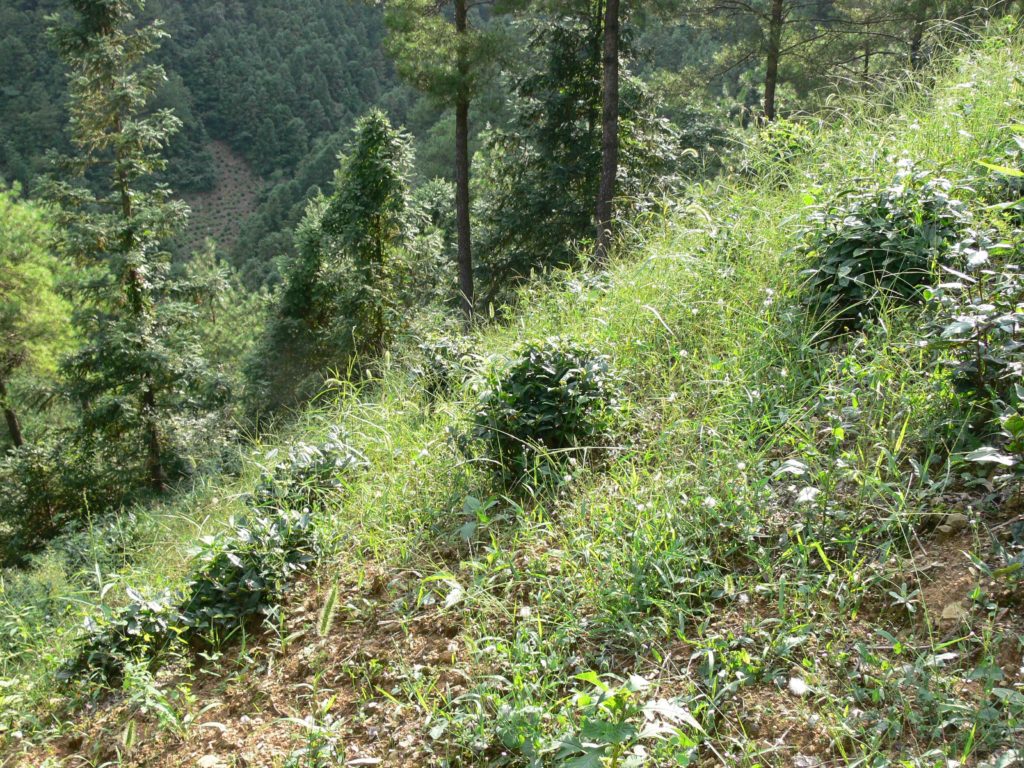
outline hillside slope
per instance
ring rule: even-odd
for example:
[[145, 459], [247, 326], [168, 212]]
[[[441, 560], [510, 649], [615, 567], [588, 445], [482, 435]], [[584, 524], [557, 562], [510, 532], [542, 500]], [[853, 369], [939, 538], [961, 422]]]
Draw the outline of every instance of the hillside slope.
[[[1021, 111], [1024, 55], [1020, 42], [993, 33], [927, 84], [903, 83], [843, 104], [831, 120], [784, 127], [749, 148], [744, 172], [709, 184], [640, 222], [622, 239], [618, 263], [605, 274], [552, 274], [528, 291], [510, 321], [450, 342], [474, 354], [452, 357], [453, 385], [428, 397], [422, 354], [411, 339], [360, 386], [339, 383], [281, 439], [278, 451], [256, 445], [237, 479], [212, 482], [173, 504], [96, 527], [56, 545], [28, 573], [6, 574], [0, 585], [0, 740], [11, 765], [237, 766], [720, 765], [1014, 765], [1011, 749], [1024, 743], [1024, 607], [1015, 562], [1024, 536], [1015, 486], [997, 488], [993, 472], [963, 459], [979, 443], [969, 425], [976, 421], [939, 357], [921, 344], [928, 319], [917, 306], [887, 310], [864, 330], [828, 341], [800, 304], [808, 258], [798, 247], [817, 207], [843, 192], [891, 184], [907, 162], [944, 177], [977, 217], [990, 215], [981, 193], [987, 171], [976, 162], [1000, 157]], [[466, 438], [481, 385], [476, 374], [530, 338], [566, 337], [609, 357], [619, 397], [613, 441], [562, 466], [558, 483], [507, 486]], [[161, 641], [160, 667], [133, 655], [113, 691], [89, 679], [60, 684], [58, 672], [79, 646], [82, 620], [136, 601], [200, 582], [253, 537], [225, 527], [232, 515], [261, 516], [267, 495], [310, 512], [313, 534], [281, 546], [288, 589], [269, 626], [216, 624], [224, 630], [183, 647]], [[297, 466], [302, 478], [283, 492], [284, 477]], [[1015, 243], [1012, 224], [992, 220]], [[267, 539], [292, 541], [280, 526]]]

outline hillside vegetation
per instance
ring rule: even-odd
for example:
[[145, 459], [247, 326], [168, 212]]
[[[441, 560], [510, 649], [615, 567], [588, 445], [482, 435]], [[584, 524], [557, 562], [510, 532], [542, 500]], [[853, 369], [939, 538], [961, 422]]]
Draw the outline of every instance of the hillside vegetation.
[[[752, 140], [738, 168], [631, 222], [609, 270], [547, 273], [526, 288], [503, 321], [469, 334], [411, 333], [356, 383], [335, 380], [284, 435], [244, 450], [237, 477], [206, 479], [188, 496], [59, 538], [24, 571], [5, 572], [0, 585], [0, 740], [8, 765], [237, 766], [622, 766], [1015, 765], [1024, 736], [1024, 606], [1020, 579], [1024, 530], [1014, 465], [1021, 452], [1012, 410], [1020, 294], [1012, 280], [1019, 254], [1014, 138], [1023, 103], [1024, 47], [1016, 36], [994, 32], [921, 77], [843, 100], [832, 117], [777, 124]], [[877, 267], [846, 288], [861, 256], [888, 253], [913, 235], [921, 262], [884, 289], [887, 300], [844, 314], [831, 293], [816, 315], [809, 285], [845, 295], [881, 277]], [[544, 438], [513, 457], [495, 431], [511, 424]]]

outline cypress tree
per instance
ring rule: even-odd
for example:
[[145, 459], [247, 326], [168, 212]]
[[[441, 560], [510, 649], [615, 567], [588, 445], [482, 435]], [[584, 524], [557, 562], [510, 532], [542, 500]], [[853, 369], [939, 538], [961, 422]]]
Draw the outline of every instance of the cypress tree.
[[51, 16], [51, 34], [68, 68], [70, 131], [76, 156], [59, 161], [64, 177], [47, 181], [48, 195], [60, 204], [60, 247], [78, 275], [72, 291], [76, 307], [75, 322], [84, 345], [63, 364], [71, 396], [82, 408], [82, 432], [94, 450], [119, 451], [116, 465], [134, 481], [145, 480], [155, 492], [167, 487], [174, 429], [197, 403], [196, 387], [204, 368], [192, 335], [196, 311], [182, 283], [172, 275], [169, 254], [160, 246], [183, 225], [189, 211], [153, 178], [165, 167], [160, 155], [180, 123], [169, 110], [149, 110], [147, 104], [165, 77], [164, 69], [147, 61], [165, 35], [159, 23], [140, 23], [135, 14], [143, 9], [143, 0], [68, 0], [72, 14]]

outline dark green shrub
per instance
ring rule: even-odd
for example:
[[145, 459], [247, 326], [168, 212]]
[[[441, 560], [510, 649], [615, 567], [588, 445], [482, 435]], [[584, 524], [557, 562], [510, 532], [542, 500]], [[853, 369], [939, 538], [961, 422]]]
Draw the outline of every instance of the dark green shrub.
[[472, 353], [462, 339], [448, 336], [425, 340], [416, 347], [422, 361], [414, 366], [413, 372], [430, 400], [434, 401], [450, 395], [464, 385], [480, 368], [482, 361], [479, 355]]
[[76, 657], [64, 665], [58, 674], [64, 680], [90, 675], [109, 684], [115, 684], [122, 678], [125, 661], [153, 660], [184, 632], [184, 622], [176, 603], [176, 595], [165, 590], [149, 599], [132, 589], [128, 588], [130, 602], [115, 611], [105, 606], [100, 619], [90, 619], [86, 624], [87, 635]]
[[970, 217], [965, 206], [951, 195], [953, 188], [950, 182], [904, 164], [892, 184], [884, 188], [848, 194], [814, 214], [803, 234], [803, 251], [812, 262], [804, 290], [804, 302], [823, 327], [833, 330], [855, 329], [867, 318], [873, 317], [885, 303], [904, 304], [921, 301], [923, 287], [935, 281], [940, 266], [955, 263], [958, 250], [954, 247], [960, 240]]
[[191, 638], [202, 639], [230, 633], [259, 619], [269, 619], [276, 616], [280, 599], [292, 577], [307, 568], [314, 557], [314, 540], [310, 514], [297, 512], [274, 511], [266, 513], [257, 512], [244, 519], [234, 520], [230, 529], [219, 536], [204, 539], [198, 559], [199, 566], [187, 588], [187, 597], [183, 603], [182, 617]]
[[509, 364], [489, 370], [476, 408], [473, 434], [486, 448], [488, 456], [505, 476], [520, 477], [536, 471], [545, 472], [551, 465], [579, 455], [583, 449], [602, 446], [609, 436], [617, 404], [616, 393], [618, 381], [611, 370], [608, 357], [563, 339], [553, 338], [540, 342], [528, 342], [518, 348]]

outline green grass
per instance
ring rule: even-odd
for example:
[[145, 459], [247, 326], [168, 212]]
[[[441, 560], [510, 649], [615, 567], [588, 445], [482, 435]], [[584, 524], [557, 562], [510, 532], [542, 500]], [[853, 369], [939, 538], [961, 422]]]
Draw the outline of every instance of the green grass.
[[[328, 390], [277, 442], [314, 442], [340, 423], [370, 468], [346, 477], [317, 523], [325, 557], [289, 598], [279, 627], [214, 652], [215, 662], [182, 661], [153, 680], [138, 671], [120, 706], [100, 697], [83, 711], [85, 690], [61, 691], [52, 676], [97, 602], [123, 603], [126, 585], [145, 590], [181, 584], [195, 540], [240, 512], [267, 446], [254, 446], [241, 478], [212, 480], [117, 531], [104, 528], [44, 554], [30, 572], [5, 574], [0, 599], [0, 734], [11, 759], [38, 764], [77, 751], [96, 763], [187, 765], [189, 750], [208, 736], [195, 721], [224, 721], [241, 741], [220, 750], [227, 761], [267, 739], [259, 763], [283, 765], [292, 748], [311, 766], [317, 750], [411, 765], [561, 765], [583, 754], [559, 743], [608, 744], [608, 763], [642, 743], [650, 765], [793, 765], [798, 754], [827, 764], [944, 766], [946, 758], [972, 764], [1024, 742], [1020, 597], [991, 584], [965, 554], [991, 567], [1014, 510], [956, 459], [967, 444], [964, 410], [948, 380], [921, 345], [918, 310], [893, 310], [867, 332], [842, 343], [821, 344], [797, 303], [804, 265], [794, 246], [812, 205], [848, 188], [889, 181], [904, 156], [964, 184], [974, 180], [1020, 114], [1024, 52], [1018, 41], [993, 34], [940, 69], [934, 83], [904, 82], [847, 102], [826, 122], [808, 124], [815, 141], [786, 165], [762, 165], [759, 177], [714, 180], [628, 229], [608, 275], [558, 274], [537, 282], [506, 322], [479, 330], [470, 346], [498, 357], [523, 340], [562, 335], [607, 353], [625, 383], [617, 443], [569, 469], [561, 486], [504, 489], [483, 461], [460, 450], [455, 435], [469, 431], [473, 385], [432, 406], [412, 375], [413, 345], [399, 347], [374, 381]], [[945, 540], [930, 531], [937, 513], [965, 512], [969, 526]], [[670, 738], [640, 738], [643, 720], [673, 727]], [[222, 708], [204, 712], [192, 688], [215, 691]], [[943, 610], [978, 587], [962, 616], [943, 620]], [[241, 716], [262, 717], [268, 728], [257, 737], [238, 722]], [[148, 730], [147, 743], [123, 737], [129, 720]], [[618, 687], [632, 674], [650, 684]], [[590, 671], [609, 684], [603, 699]]]

